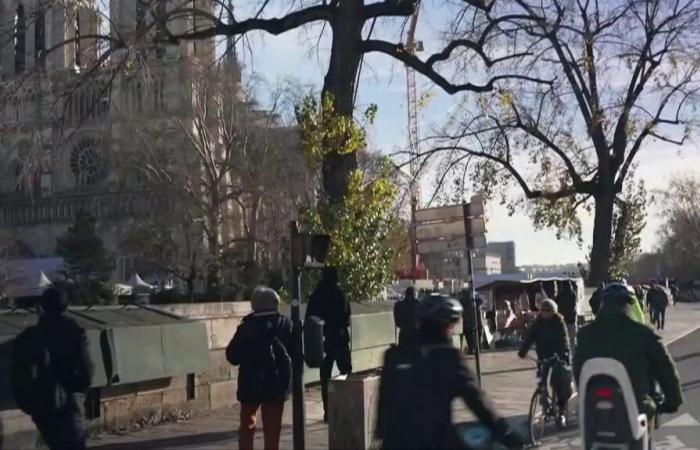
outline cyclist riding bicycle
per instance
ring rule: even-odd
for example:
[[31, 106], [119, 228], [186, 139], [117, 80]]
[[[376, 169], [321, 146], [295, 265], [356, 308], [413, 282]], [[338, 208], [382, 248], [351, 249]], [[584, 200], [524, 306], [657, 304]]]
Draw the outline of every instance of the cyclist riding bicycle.
[[438, 294], [434, 294], [420, 301], [418, 339], [416, 345], [395, 346], [386, 351], [381, 378], [376, 429], [377, 435], [382, 441], [381, 449], [451, 449], [468, 448], [452, 422], [452, 402], [457, 397], [461, 397], [469, 408], [482, 423], [491, 430], [496, 439], [511, 448], [523, 448], [527, 443], [512, 430], [505, 420], [496, 413], [468, 368], [464, 356], [451, 342], [454, 327], [462, 315], [463, 309], [457, 300]]
[[[611, 358], [617, 360], [624, 366], [631, 381], [640, 413], [646, 413], [651, 424], [655, 413], [675, 413], [683, 402], [680, 380], [674, 363], [659, 336], [649, 327], [640, 323], [633, 318], [631, 309], [637, 302], [633, 289], [622, 283], [612, 283], [606, 287], [603, 293], [602, 307], [594, 322], [582, 328], [578, 335], [578, 343], [574, 357], [573, 364], [575, 378], [578, 384], [583, 364], [591, 358]], [[657, 382], [665, 399], [662, 403], [657, 405], [654, 399]]]
[[[518, 354], [521, 358], [525, 358], [533, 343], [535, 343], [538, 360], [538, 372], [541, 372], [540, 368], [541, 362], [556, 356], [561, 360], [563, 364], [555, 365], [551, 379], [552, 389], [556, 392], [559, 411], [558, 423], [561, 428], [566, 427], [566, 413], [569, 399], [572, 394], [571, 383], [569, 337], [564, 319], [558, 312], [557, 304], [551, 298], [543, 301], [537, 318], [531, 327], [522, 344]], [[547, 373], [538, 373], [542, 377], [546, 377]]]

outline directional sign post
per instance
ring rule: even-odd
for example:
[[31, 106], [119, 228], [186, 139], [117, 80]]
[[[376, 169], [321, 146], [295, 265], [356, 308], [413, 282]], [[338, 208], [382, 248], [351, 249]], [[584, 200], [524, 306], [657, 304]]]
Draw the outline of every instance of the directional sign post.
[[[476, 294], [474, 287], [472, 252], [486, 247], [486, 228], [483, 203], [481, 197], [473, 196], [469, 203], [419, 210], [415, 210], [415, 231], [417, 252], [422, 255], [435, 254], [447, 255], [462, 254], [466, 251], [467, 271], [466, 277], [469, 282], [469, 292], [468, 299], [473, 307], [467, 312], [474, 314], [474, 324], [478, 324], [478, 308], [476, 308]], [[481, 386], [480, 353], [480, 343], [478, 325], [472, 330], [476, 335], [474, 339], [476, 343], [475, 353], [477, 380]], [[464, 256], [460, 256], [460, 265]]]

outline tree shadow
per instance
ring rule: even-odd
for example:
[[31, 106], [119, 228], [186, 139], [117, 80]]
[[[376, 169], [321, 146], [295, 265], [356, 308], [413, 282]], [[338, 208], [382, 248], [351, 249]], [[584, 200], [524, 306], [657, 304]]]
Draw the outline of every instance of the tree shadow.
[[[173, 448], [197, 445], [222, 443], [226, 441], [238, 439], [238, 431], [224, 431], [222, 432], [201, 433], [182, 436], [149, 440], [145, 441], [105, 444], [101, 445], [93, 443], [87, 447], [91, 450], [132, 450], [137, 448], [141, 450], [153, 450], [167, 448]], [[230, 447], [222, 444], [221, 449]], [[209, 448], [218, 448], [214, 446]]]
[[698, 353], [691, 353], [674, 358], [675, 362], [679, 362], [684, 361], [686, 360], [700, 357], [700, 352], [696, 352]]
[[694, 389], [700, 388], [700, 379], [688, 382], [682, 384], [681, 387], [683, 391], [686, 391]]

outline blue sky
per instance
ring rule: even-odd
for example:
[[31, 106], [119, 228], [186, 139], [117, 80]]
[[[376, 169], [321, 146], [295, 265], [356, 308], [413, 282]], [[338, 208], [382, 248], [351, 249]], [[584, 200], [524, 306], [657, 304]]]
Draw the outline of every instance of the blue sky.
[[[322, 40], [318, 50], [309, 50], [316, 44], [317, 30], [306, 30], [276, 36], [257, 34], [249, 36], [254, 51], [252, 55], [239, 48], [248, 76], [253, 72], [273, 84], [289, 78], [316, 86], [321, 84], [328, 60], [327, 39]], [[387, 152], [407, 145], [405, 74], [404, 68], [385, 56], [372, 54], [365, 57], [358, 99], [358, 110], [371, 103], [377, 104], [380, 112], [371, 133], [372, 146]], [[528, 217], [522, 214], [508, 215], [504, 208], [497, 205], [487, 205], [489, 217], [488, 236], [489, 241], [512, 240], [516, 242], [517, 264], [552, 264], [585, 261], [592, 232], [592, 217], [582, 217], [584, 228], [584, 244], [581, 249], [573, 242], [557, 240], [554, 232], [534, 230]], [[678, 148], [668, 145], [658, 145], [639, 154], [637, 174], [645, 180], [648, 190], [663, 189], [672, 176], [700, 170], [700, 149], [696, 143], [691, 143], [678, 152]], [[423, 136], [428, 134], [431, 128], [449, 115], [458, 98], [443, 93], [424, 78], [418, 76], [419, 95], [428, 93], [431, 102], [421, 111], [420, 124]], [[427, 54], [440, 46], [435, 34], [441, 17], [425, 15], [419, 23], [418, 38], [424, 40]], [[656, 243], [661, 219], [658, 214], [659, 205], [651, 205], [642, 244], [644, 250], [651, 250]], [[424, 191], [431, 191], [430, 186], [424, 184]], [[514, 190], [513, 195], [521, 194]]]

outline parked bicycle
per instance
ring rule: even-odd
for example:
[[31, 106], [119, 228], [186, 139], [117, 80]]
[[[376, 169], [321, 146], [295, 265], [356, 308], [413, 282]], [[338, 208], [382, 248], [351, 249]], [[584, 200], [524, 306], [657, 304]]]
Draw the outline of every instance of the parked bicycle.
[[558, 366], [564, 366], [565, 362], [557, 355], [538, 362], [538, 375], [539, 381], [531, 399], [529, 413], [529, 430], [531, 443], [534, 445], [539, 445], [544, 435], [547, 424], [554, 423], [557, 429], [564, 429], [566, 424], [560, 424], [558, 420], [560, 414], [566, 412], [559, 410], [556, 391], [551, 388], [551, 378]]

